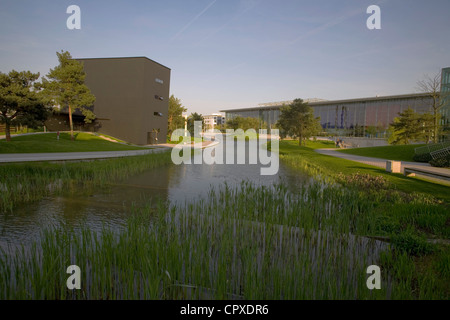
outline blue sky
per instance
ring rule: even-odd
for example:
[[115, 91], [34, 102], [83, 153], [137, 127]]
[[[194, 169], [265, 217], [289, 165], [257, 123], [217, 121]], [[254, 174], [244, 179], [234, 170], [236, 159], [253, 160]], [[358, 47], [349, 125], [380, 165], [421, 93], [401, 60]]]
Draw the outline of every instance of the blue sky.
[[[212, 113], [223, 109], [252, 107], [259, 103], [304, 98], [340, 99], [411, 93], [416, 92], [416, 84], [426, 74], [433, 75], [443, 67], [450, 67], [450, 0], [444, 0], [278, 0], [176, 0], [154, 1], [90, 1], [70, 0], [48, 1], [0, 0], [0, 72], [7, 72], [13, 69], [39, 72], [44, 75], [57, 64], [56, 51], [67, 50], [76, 58], [146, 56], [172, 69], [171, 93], [182, 100], [189, 112]], [[67, 7], [74, 4], [81, 8], [81, 30], [70, 30], [66, 28]], [[369, 30], [366, 26], [367, 8], [374, 4], [381, 7], [381, 30]]]

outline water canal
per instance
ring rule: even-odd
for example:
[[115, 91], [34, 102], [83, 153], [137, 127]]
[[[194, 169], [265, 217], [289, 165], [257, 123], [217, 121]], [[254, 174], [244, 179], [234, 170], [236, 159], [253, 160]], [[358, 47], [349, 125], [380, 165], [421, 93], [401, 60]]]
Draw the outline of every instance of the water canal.
[[74, 194], [70, 193], [46, 198], [37, 202], [18, 205], [13, 212], [0, 213], [0, 245], [13, 244], [22, 244], [38, 238], [41, 230], [47, 227], [56, 227], [60, 225], [75, 226], [81, 223], [85, 223], [94, 230], [100, 230], [104, 225], [114, 227], [122, 226], [130, 212], [130, 207], [146, 204], [150, 201], [162, 200], [170, 203], [179, 205], [192, 200], [208, 197], [208, 192], [213, 188], [218, 188], [225, 185], [232, 187], [239, 186], [243, 180], [259, 186], [270, 186], [280, 183], [287, 185], [293, 190], [308, 182], [310, 178], [286, 166], [281, 163], [277, 175], [260, 175], [260, 167], [267, 167], [260, 164], [186, 164], [176, 165], [172, 164], [149, 170], [105, 186], [87, 194], [83, 192]]
[[[128, 297], [149, 298], [177, 298], [180, 294], [188, 298], [233, 297], [254, 299], [305, 298], [347, 298], [372, 297], [366, 286], [366, 268], [379, 260], [381, 252], [387, 249], [386, 243], [351, 234], [347, 220], [353, 209], [339, 198], [323, 184], [314, 183], [314, 179], [280, 163], [277, 175], [260, 175], [261, 164], [201, 164], [165, 165], [104, 186], [94, 191], [48, 197], [39, 201], [18, 206], [12, 212], [0, 214], [0, 247], [10, 253], [16, 247], [41, 241], [56, 241], [45, 250], [52, 253], [43, 258], [52, 260], [51, 255], [71, 256], [82, 268], [91, 270], [84, 280], [88, 285], [86, 297], [95, 299], [106, 294], [120, 299]], [[102, 234], [105, 226], [119, 235], [117, 241], [98, 242], [84, 233], [71, 249], [59, 242], [57, 232], [46, 239], [41, 230], [62, 226], [88, 228], [90, 232]], [[156, 205], [160, 199], [176, 210], [159, 211], [153, 226], [141, 233], [142, 227], [134, 222], [127, 224], [134, 208]], [[129, 261], [128, 252], [132, 249], [141, 252], [135, 259], [137, 266], [130, 265], [123, 269], [109, 269], [111, 259], [117, 259], [118, 264]], [[140, 269], [139, 291], [128, 284], [134, 282], [126, 271]], [[52, 297], [60, 291], [49, 287], [42, 291], [30, 293], [32, 297]], [[383, 279], [382, 297], [390, 297], [391, 285], [389, 279]], [[39, 257], [32, 265], [39, 272], [46, 272]], [[24, 280], [11, 280], [6, 288], [19, 287]], [[108, 287], [110, 277], [118, 279], [119, 284]], [[155, 279], [154, 289], [145, 285], [149, 279]], [[101, 277], [100, 292], [95, 289], [97, 277]], [[100, 259], [97, 269], [91, 265], [95, 259]], [[239, 191], [243, 181], [248, 182], [247, 187]], [[61, 273], [58, 282], [64, 282], [65, 273]], [[160, 281], [161, 273], [170, 275]], [[186, 292], [186, 285], [196, 290]], [[169, 278], [170, 286], [163, 285]], [[183, 291], [172, 291], [173, 286]], [[12, 266], [23, 262], [10, 262]], [[220, 191], [211, 194], [211, 189]], [[109, 270], [105, 275], [104, 268]]]

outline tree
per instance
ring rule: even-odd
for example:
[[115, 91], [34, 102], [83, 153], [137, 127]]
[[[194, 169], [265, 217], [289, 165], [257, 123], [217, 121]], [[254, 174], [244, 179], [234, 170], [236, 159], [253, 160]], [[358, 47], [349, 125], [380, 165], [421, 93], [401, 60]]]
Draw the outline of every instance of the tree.
[[356, 124], [353, 128], [353, 132], [351, 134], [355, 137], [362, 137], [364, 134], [364, 126], [363, 126]]
[[181, 103], [181, 100], [177, 98], [173, 95], [171, 95], [169, 99], [168, 120], [168, 136], [170, 137], [173, 131], [180, 128], [184, 128], [185, 120], [182, 114], [187, 111], [187, 107], [186, 109]]
[[434, 116], [429, 113], [419, 114], [417, 113], [409, 107], [409, 108], [399, 113], [399, 117], [394, 118], [393, 122], [390, 126], [389, 130], [391, 134], [388, 140], [390, 144], [409, 144], [412, 142], [422, 141], [424, 140], [429, 141], [434, 133]]
[[5, 124], [6, 141], [11, 141], [10, 129], [11, 125], [21, 124], [34, 126], [38, 123], [43, 123], [49, 115], [49, 109], [45, 104], [43, 97], [35, 88], [35, 82], [39, 77], [39, 73], [32, 73], [29, 71], [24, 71], [20, 72], [13, 70], [7, 74], [0, 73], [0, 123]]
[[68, 112], [71, 135], [73, 141], [73, 126], [72, 115], [76, 110], [80, 110], [85, 117], [85, 123], [91, 123], [95, 116], [91, 108], [95, 101], [95, 97], [84, 83], [86, 75], [84, 71], [82, 63], [72, 59], [70, 53], [61, 51], [61, 53], [57, 53], [59, 64], [46, 75], [50, 79], [43, 78], [42, 85], [44, 89], [44, 94], [52, 101], [54, 105], [59, 106], [60, 111], [66, 108]]
[[307, 139], [321, 131], [320, 119], [319, 117], [315, 118], [313, 113], [313, 109], [305, 102], [301, 99], [296, 99], [288, 106], [282, 107], [280, 117], [277, 123], [277, 127], [281, 129], [281, 136], [289, 136], [299, 139], [299, 145], [302, 145], [303, 141]]
[[366, 134], [368, 134], [370, 138], [377, 137], [378, 133], [384, 132], [385, 130], [384, 126], [380, 123], [379, 122], [376, 126], [374, 125], [368, 126], [366, 129]]
[[196, 121], [200, 121], [202, 122], [202, 126], [201, 128], [203, 131], [203, 116], [201, 115], [196, 112], [194, 113], [190, 113], [192, 114], [188, 117], [187, 122], [188, 131], [189, 131], [191, 136], [194, 136], [194, 132], [195, 124]]
[[239, 117], [239, 116], [232, 119], [229, 119], [226, 123], [226, 127], [229, 129], [235, 129], [233, 130], [241, 129], [245, 131], [249, 129], [253, 129], [258, 130], [260, 127], [260, 120], [256, 118], [248, 117]]
[[426, 93], [433, 100], [431, 105], [433, 120], [433, 136], [432, 138], [434, 143], [437, 143], [438, 141], [441, 128], [440, 124], [441, 114], [441, 109], [449, 103], [450, 99], [450, 92], [441, 92], [441, 80], [442, 76], [441, 71], [433, 76], [425, 75], [423, 80], [422, 80], [417, 83], [419, 91]]

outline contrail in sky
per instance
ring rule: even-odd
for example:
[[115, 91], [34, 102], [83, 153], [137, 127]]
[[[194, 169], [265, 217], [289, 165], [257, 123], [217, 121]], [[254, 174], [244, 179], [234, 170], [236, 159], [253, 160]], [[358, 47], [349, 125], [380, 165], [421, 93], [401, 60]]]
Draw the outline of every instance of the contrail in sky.
[[212, 6], [218, 1], [216, 0], [214, 0], [209, 4], [196, 16], [183, 27], [178, 33], [173, 36], [170, 40], [171, 41], [175, 39], [187, 29], [189, 28], [191, 24], [192, 24], [199, 18]]

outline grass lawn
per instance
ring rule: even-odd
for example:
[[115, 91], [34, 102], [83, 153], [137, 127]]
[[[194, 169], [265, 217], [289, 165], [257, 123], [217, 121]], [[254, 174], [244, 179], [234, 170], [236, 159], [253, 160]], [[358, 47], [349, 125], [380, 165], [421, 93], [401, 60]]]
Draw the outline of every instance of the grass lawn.
[[364, 174], [377, 175], [381, 175], [393, 185], [397, 190], [410, 193], [415, 192], [422, 193], [433, 196], [450, 204], [450, 189], [448, 186], [430, 182], [411, 177], [407, 177], [401, 174], [391, 174], [380, 168], [348, 160], [320, 154], [314, 151], [314, 149], [323, 148], [330, 148], [330, 143], [318, 141], [314, 142], [307, 142], [307, 146], [299, 147], [297, 141], [280, 141], [280, 154], [282, 158], [287, 156], [294, 157], [299, 157], [314, 167], [318, 167], [320, 171], [327, 175], [335, 175], [342, 173], [345, 175], [351, 175], [357, 172]]
[[[317, 142], [308, 142], [306, 146], [299, 147], [297, 142], [289, 141], [280, 141], [280, 160], [292, 167], [311, 174], [329, 177], [331, 181], [346, 181], [345, 185], [355, 191], [351, 198], [344, 201], [340, 199], [342, 207], [353, 201], [362, 201], [358, 206], [358, 213], [350, 223], [355, 223], [359, 218], [370, 226], [362, 235], [389, 239], [394, 253], [393, 257], [382, 261], [382, 268], [388, 269], [398, 277], [398, 286], [403, 286], [406, 278], [412, 280], [405, 287], [406, 291], [413, 292], [419, 299], [426, 296], [425, 284], [433, 283], [432, 292], [439, 292], [439, 299], [448, 299], [450, 290], [449, 284], [450, 274], [449, 270], [450, 248], [448, 244], [430, 244], [426, 239], [442, 239], [447, 242], [450, 238], [450, 215], [448, 210], [450, 202], [450, 187], [398, 174], [391, 174], [380, 168], [348, 160], [320, 154], [313, 150], [319, 148], [330, 148], [328, 144]], [[368, 181], [387, 181], [387, 183], [375, 183], [369, 184]], [[437, 204], [433, 199], [442, 200]], [[355, 177], [356, 172], [361, 174]]]
[[140, 150], [145, 147], [141, 147], [121, 144], [105, 140], [92, 134], [83, 132], [75, 133], [75, 140], [71, 142], [70, 133], [60, 133], [60, 139], [57, 141], [57, 133], [51, 133], [43, 134], [20, 136], [13, 137], [9, 143], [4, 139], [0, 140], [0, 153], [40, 153], [63, 152], [79, 152], [102, 151], [115, 151], [136, 150]]
[[352, 149], [338, 150], [343, 153], [361, 156], [386, 159], [388, 160], [409, 161], [414, 161], [413, 157], [414, 155], [414, 149], [425, 145], [422, 144], [420, 145], [399, 145], [387, 146], [364, 148], [356, 148]]

